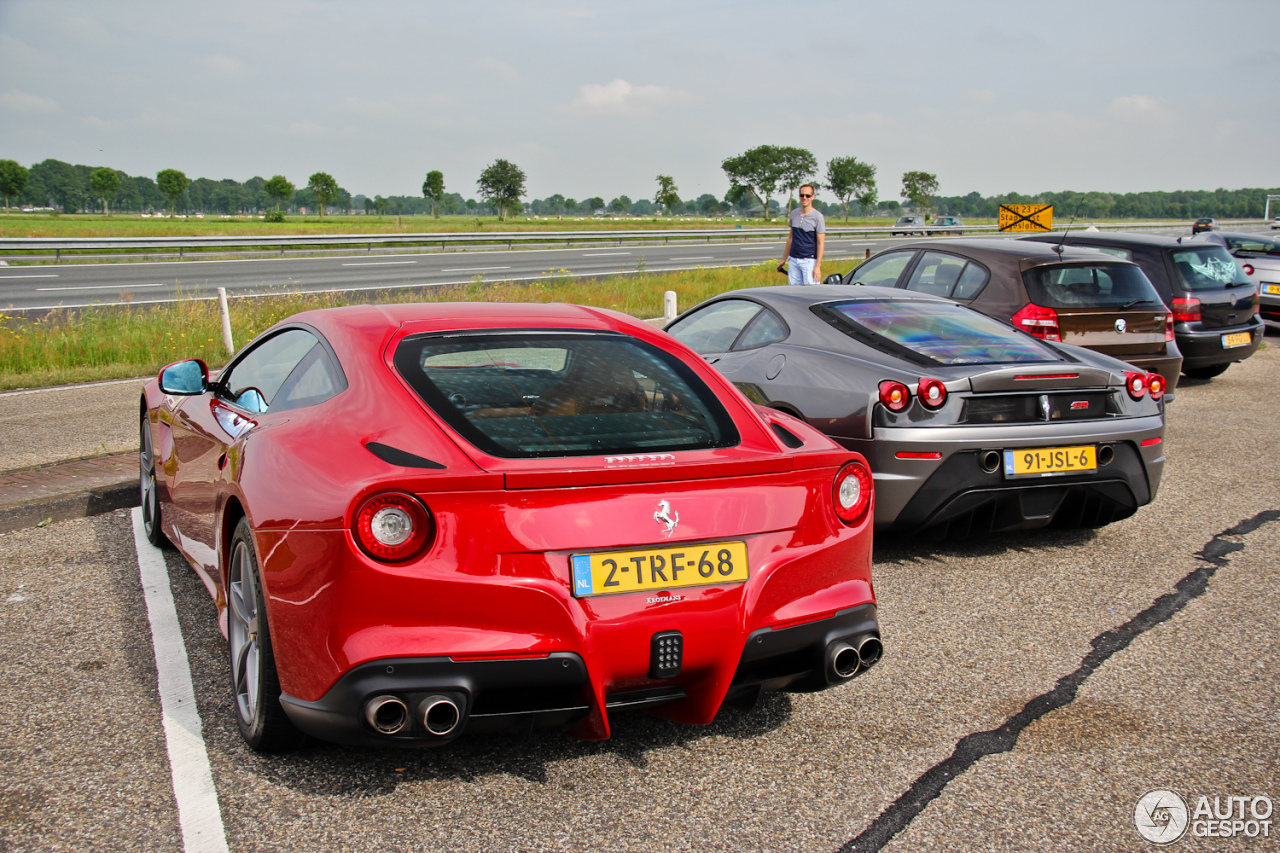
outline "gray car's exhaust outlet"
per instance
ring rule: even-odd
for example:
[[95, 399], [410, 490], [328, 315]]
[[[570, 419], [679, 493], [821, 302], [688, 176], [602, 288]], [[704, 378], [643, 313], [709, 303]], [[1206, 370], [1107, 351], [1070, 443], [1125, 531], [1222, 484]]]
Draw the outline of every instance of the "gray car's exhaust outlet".
[[390, 736], [400, 733], [409, 724], [409, 715], [408, 708], [404, 702], [396, 696], [386, 695], [380, 695], [372, 698], [365, 703], [364, 710], [364, 717], [367, 724], [377, 733]]
[[1002, 454], [996, 450], [987, 450], [980, 453], [980, 466], [985, 473], [992, 474], [1000, 470], [1002, 463]]

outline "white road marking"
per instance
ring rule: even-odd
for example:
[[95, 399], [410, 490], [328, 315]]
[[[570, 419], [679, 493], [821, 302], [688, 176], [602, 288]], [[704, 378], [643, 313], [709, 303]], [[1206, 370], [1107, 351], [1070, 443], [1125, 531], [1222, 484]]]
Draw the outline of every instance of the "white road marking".
[[739, 249], [742, 251], [769, 251], [771, 252], [775, 250], [770, 246], [755, 246], [751, 247], [743, 247]]
[[141, 385], [154, 377], [139, 377], [127, 379], [105, 381], [90, 383], [84, 383], [0, 392], [0, 397], [5, 397], [64, 391], [74, 391], [80, 389], [131, 383]]
[[343, 266], [360, 266], [383, 265], [393, 265], [416, 264], [417, 260], [410, 260], [408, 261], [391, 261], [369, 262], [352, 262], [340, 264]]
[[162, 552], [148, 543], [143, 528], [141, 507], [132, 510], [133, 529], [142, 585], [153, 639], [164, 730], [185, 853], [227, 853], [228, 847], [196, 702], [190, 668]]
[[584, 253], [581, 257], [597, 257], [608, 256], [631, 255], [631, 252], [609, 252], [607, 253]]
[[484, 271], [492, 271], [509, 269], [512, 267], [506, 266], [499, 266], [497, 267], [462, 268], [446, 269], [441, 270], [441, 272], [461, 272]]
[[152, 288], [169, 286], [165, 283], [147, 283], [142, 284], [101, 285], [81, 286], [49, 287], [36, 288], [37, 292], [70, 291], [97, 290], [120, 290], [134, 288]]
[[714, 259], [716, 256], [695, 256], [691, 257], [675, 257], [668, 259], [671, 261], [684, 261], [701, 260]]
[[10, 275], [0, 276], [0, 279], [15, 279], [38, 278], [58, 277], [58, 274], [31, 274], [27, 275]]

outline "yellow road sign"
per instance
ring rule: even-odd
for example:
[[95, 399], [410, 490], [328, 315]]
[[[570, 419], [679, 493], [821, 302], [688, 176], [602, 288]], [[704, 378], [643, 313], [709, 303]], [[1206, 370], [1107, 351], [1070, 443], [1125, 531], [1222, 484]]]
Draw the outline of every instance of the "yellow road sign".
[[998, 222], [999, 231], [1030, 231], [1039, 232], [1052, 230], [1053, 209], [1052, 205], [1033, 204], [1031, 205], [1001, 205], [999, 209]]

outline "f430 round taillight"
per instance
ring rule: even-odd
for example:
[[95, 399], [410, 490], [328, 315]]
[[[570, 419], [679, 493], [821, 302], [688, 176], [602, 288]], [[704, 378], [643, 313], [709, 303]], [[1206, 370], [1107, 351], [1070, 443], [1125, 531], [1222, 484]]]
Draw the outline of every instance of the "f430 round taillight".
[[837, 516], [847, 524], [855, 524], [864, 517], [871, 502], [873, 487], [873, 481], [870, 472], [862, 463], [855, 461], [844, 465], [836, 475], [833, 486], [833, 502]]
[[879, 400], [889, 411], [898, 412], [905, 410], [910, 403], [910, 390], [904, 383], [891, 380], [885, 380], [879, 383]]
[[1250, 264], [1242, 264], [1242, 268], [1246, 275], [1252, 276], [1255, 272], [1255, 268]]
[[929, 409], [936, 409], [945, 404], [947, 393], [944, 383], [937, 379], [923, 377], [919, 380], [917, 392], [920, 402]]
[[1157, 373], [1151, 373], [1146, 376], [1147, 392], [1152, 400], [1160, 400], [1164, 395], [1167, 389], [1165, 380], [1163, 376]]
[[402, 562], [420, 554], [434, 536], [434, 522], [428, 509], [412, 495], [404, 492], [387, 492], [370, 496], [358, 506], [353, 519], [353, 534], [361, 549], [371, 557], [384, 562]]
[[1148, 388], [1148, 375], [1140, 372], [1125, 372], [1125, 383], [1126, 389], [1130, 397], [1135, 400], [1140, 400], [1146, 395]]

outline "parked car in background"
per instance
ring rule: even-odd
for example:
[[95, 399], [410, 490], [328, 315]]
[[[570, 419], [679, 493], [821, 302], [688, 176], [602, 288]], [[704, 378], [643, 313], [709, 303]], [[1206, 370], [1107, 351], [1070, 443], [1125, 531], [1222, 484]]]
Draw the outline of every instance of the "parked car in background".
[[199, 359], [170, 365], [145, 387], [140, 409], [143, 528], [154, 545], [172, 541], [209, 587], [228, 640], [236, 721], [247, 744], [262, 752], [289, 748], [301, 733], [355, 745], [431, 746], [472, 731], [568, 724], [580, 738], [606, 739], [614, 711], [646, 708], [675, 721], [709, 724], [725, 701], [751, 702], [763, 690], [818, 690], [847, 681], [880, 658], [880, 638], [871, 578], [873, 483], [865, 460], [789, 415], [755, 406], [698, 356], [654, 327], [615, 312], [563, 305], [442, 303], [431, 305], [358, 306], [305, 312], [272, 327], [237, 355], [214, 381]]
[[919, 216], [902, 216], [891, 227], [890, 236], [896, 236], [900, 234], [905, 236], [909, 236], [923, 232], [925, 228], [925, 223], [923, 217]]
[[1264, 323], [1280, 329], [1280, 241], [1273, 237], [1242, 232], [1213, 231], [1200, 235], [1195, 239], [1222, 245], [1227, 249], [1246, 276], [1258, 290], [1259, 300], [1259, 313]]
[[1280, 229], [1280, 217], [1276, 217], [1276, 218], [1272, 220], [1271, 225], [1271, 230], [1276, 230]]
[[963, 235], [963, 230], [964, 224], [958, 217], [952, 216], [941, 216], [934, 219], [930, 224], [930, 229], [926, 233], [930, 235], [942, 233], [947, 234]]
[[1204, 379], [1222, 374], [1231, 364], [1252, 356], [1262, 341], [1266, 330], [1258, 314], [1258, 291], [1222, 246], [1200, 241], [1138, 233], [1073, 231], [1066, 234], [1036, 234], [1021, 239], [1097, 250], [1139, 264], [1167, 306], [1172, 309], [1174, 335], [1183, 358], [1182, 372], [1190, 377]]
[[1208, 217], [1201, 217], [1192, 224], [1192, 234], [1194, 235], [1203, 232], [1211, 231], [1217, 228], [1218, 224], [1214, 218]]
[[1049, 246], [995, 238], [963, 238], [914, 242], [884, 250], [842, 277], [828, 275], [827, 282], [895, 287], [953, 299], [1041, 338], [1083, 346], [1164, 376], [1171, 397], [1183, 361], [1173, 337], [1171, 314], [1137, 265], [1082, 249], [1059, 252]]
[[1033, 337], [989, 316], [946, 299], [900, 289], [824, 285], [804, 288], [766, 287], [727, 292], [694, 307], [668, 325], [667, 331], [703, 356], [754, 401], [801, 418], [870, 461], [876, 485], [875, 527], [915, 532], [927, 529], [958, 536], [1045, 526], [1096, 527], [1128, 516], [1154, 498], [1163, 467], [1164, 378], [1095, 352]]

